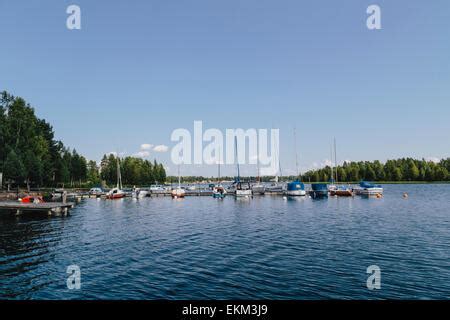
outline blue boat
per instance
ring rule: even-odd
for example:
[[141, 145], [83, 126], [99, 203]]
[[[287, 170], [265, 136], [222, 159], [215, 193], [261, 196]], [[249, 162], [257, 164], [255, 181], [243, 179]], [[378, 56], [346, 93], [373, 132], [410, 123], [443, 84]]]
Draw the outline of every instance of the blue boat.
[[287, 184], [287, 189], [286, 194], [289, 196], [305, 196], [306, 194], [305, 188], [303, 183], [297, 180]]
[[319, 198], [323, 198], [328, 197], [328, 185], [326, 184], [313, 184], [311, 185], [312, 189], [310, 192], [310, 196], [314, 199]]
[[372, 183], [364, 181], [360, 181], [360, 187], [356, 189], [355, 188], [356, 194], [357, 194], [365, 196], [373, 196], [382, 197], [383, 191], [383, 189], [381, 185], [375, 185]]

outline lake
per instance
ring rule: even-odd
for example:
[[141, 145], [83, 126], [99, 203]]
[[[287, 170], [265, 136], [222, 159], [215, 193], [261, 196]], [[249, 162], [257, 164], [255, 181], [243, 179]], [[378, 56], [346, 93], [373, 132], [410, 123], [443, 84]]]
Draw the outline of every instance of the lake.
[[[288, 199], [268, 195], [251, 199], [235, 199], [231, 196], [221, 201], [210, 197], [189, 197], [177, 200], [166, 197], [145, 198], [140, 200], [126, 199], [112, 201], [92, 199], [83, 200], [67, 217], [49, 217], [37, 214], [28, 214], [18, 217], [2, 214], [0, 218], [0, 298], [5, 299], [448, 299], [450, 291], [450, 185], [385, 185], [384, 197], [380, 199], [355, 197], [314, 200], [307, 197]], [[366, 285], [367, 267], [376, 264], [381, 270], [381, 290], [369, 290]], [[81, 271], [81, 290], [67, 289], [67, 268], [71, 265], [78, 265]], [[409, 193], [409, 199], [402, 199], [403, 192]]]

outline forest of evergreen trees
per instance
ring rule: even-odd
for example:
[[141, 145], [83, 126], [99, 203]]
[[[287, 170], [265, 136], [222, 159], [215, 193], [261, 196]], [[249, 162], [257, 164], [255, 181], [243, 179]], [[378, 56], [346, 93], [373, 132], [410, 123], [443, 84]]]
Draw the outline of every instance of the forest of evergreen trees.
[[[362, 180], [373, 181], [390, 181], [394, 182], [407, 181], [420, 181], [424, 182], [441, 181], [450, 181], [450, 158], [444, 159], [437, 163], [423, 159], [419, 160], [408, 158], [393, 160], [389, 160], [384, 163], [377, 161], [346, 162], [341, 166], [334, 168], [334, 177], [337, 171], [337, 180], [340, 182], [357, 182]], [[331, 180], [331, 168], [329, 166], [316, 170], [308, 171], [302, 176], [304, 181], [309, 182], [325, 182]]]
[[[88, 161], [75, 150], [69, 150], [62, 142], [55, 139], [52, 126], [44, 120], [36, 117], [33, 107], [20, 97], [15, 97], [4, 91], [0, 95], [0, 173], [3, 173], [3, 184], [15, 186], [40, 187], [75, 187], [99, 185], [104, 181], [109, 185], [116, 184], [116, 160], [114, 156], [104, 157], [99, 167], [95, 161]], [[121, 160], [123, 185], [139, 185], [165, 181], [165, 171], [163, 166], [155, 162], [152, 164], [148, 161], [130, 157]]]
[[[157, 183], [164, 184], [166, 180], [166, 173], [163, 165], [155, 161], [153, 162], [139, 158], [131, 157], [125, 157], [119, 161], [122, 179], [123, 184], [129, 186], [146, 186]], [[117, 183], [117, 158], [111, 154], [109, 156], [104, 155], [100, 165], [101, 171], [101, 180], [105, 181], [109, 185], [113, 185]]]

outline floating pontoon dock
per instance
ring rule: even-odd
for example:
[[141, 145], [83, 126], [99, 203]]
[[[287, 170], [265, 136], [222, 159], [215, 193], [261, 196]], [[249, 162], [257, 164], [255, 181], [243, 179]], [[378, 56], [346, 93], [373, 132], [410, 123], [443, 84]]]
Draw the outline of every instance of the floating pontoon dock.
[[74, 208], [75, 204], [71, 202], [64, 203], [62, 202], [35, 203], [23, 203], [11, 201], [7, 201], [3, 202], [0, 202], [0, 211], [9, 211], [18, 215], [19, 215], [25, 212], [37, 212], [46, 213], [51, 216], [51, 215], [62, 214], [67, 214], [69, 209]]

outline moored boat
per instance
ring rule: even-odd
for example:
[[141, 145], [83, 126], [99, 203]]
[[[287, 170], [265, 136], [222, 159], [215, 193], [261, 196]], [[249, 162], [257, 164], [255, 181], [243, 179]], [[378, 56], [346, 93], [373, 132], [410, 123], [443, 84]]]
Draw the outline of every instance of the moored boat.
[[328, 188], [327, 184], [319, 183], [321, 184], [312, 184], [311, 186], [312, 190], [309, 192], [310, 196], [314, 199], [319, 198], [323, 198], [328, 197]]
[[297, 180], [287, 184], [287, 186], [286, 195], [291, 196], [305, 196], [306, 194], [305, 188], [303, 183]]
[[106, 198], [111, 200], [116, 199], [124, 198], [126, 195], [124, 191], [117, 187], [112, 189], [106, 194]]
[[147, 190], [142, 189], [138, 188], [135, 188], [133, 192], [133, 198], [140, 199], [147, 197], [149, 195], [149, 191]]
[[184, 189], [180, 187], [178, 187], [176, 188], [171, 191], [171, 195], [173, 199], [182, 198], [184, 198], [186, 193]]
[[[297, 179], [297, 180], [288, 183], [287, 186], [286, 195], [291, 196], [305, 196], [306, 194], [305, 188], [304, 184]], [[296, 167], [297, 177], [301, 177], [299, 170], [298, 160], [297, 145], [296, 133], [296, 129], [294, 126], [294, 142]]]
[[19, 202], [24, 203], [33, 203], [35, 204], [40, 203], [44, 203], [43, 197], [39, 196], [27, 196], [23, 198], [19, 198]]
[[243, 183], [239, 181], [236, 184], [235, 196], [238, 197], [251, 197], [252, 195], [252, 190], [249, 183]]
[[178, 184], [177, 188], [171, 190], [171, 196], [173, 199], [184, 198], [186, 194], [186, 192], [181, 186], [181, 179], [180, 172], [180, 168], [178, 165]]
[[217, 198], [221, 199], [225, 198], [226, 194], [226, 191], [223, 186], [219, 185], [213, 188], [213, 198]]
[[349, 186], [337, 186], [335, 189], [331, 190], [330, 191], [330, 195], [333, 196], [349, 197], [354, 195], [354, 193], [353, 188], [352, 188]]
[[262, 183], [258, 182], [255, 184], [254, 184], [251, 186], [252, 194], [257, 194], [264, 195], [266, 190], [266, 188]]
[[220, 168], [221, 160], [220, 151], [219, 153], [219, 160], [217, 161], [218, 167], [218, 176], [217, 180], [218, 184], [216, 185], [211, 183], [210, 185], [209, 183], [209, 188], [213, 190], [213, 198], [221, 199], [225, 198], [226, 193], [227, 193], [225, 189], [221, 184], [220, 173]]
[[122, 182], [120, 168], [119, 160], [118, 156], [116, 161], [117, 165], [117, 186], [109, 191], [106, 195], [106, 198], [111, 200], [116, 199], [124, 198], [126, 195], [126, 194], [122, 189]]
[[375, 185], [371, 183], [365, 181], [361, 181], [363, 182], [360, 182], [360, 187], [355, 189], [356, 194], [366, 196], [382, 196], [383, 192], [383, 189], [381, 185]]

